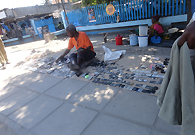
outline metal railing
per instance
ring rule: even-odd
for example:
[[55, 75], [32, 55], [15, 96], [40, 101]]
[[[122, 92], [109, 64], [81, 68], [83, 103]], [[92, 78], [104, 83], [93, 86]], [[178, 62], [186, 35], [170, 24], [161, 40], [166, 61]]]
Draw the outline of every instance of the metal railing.
[[120, 21], [123, 22], [134, 20], [138, 20], [150, 18], [154, 15], [159, 15], [162, 17], [168, 16], [172, 16], [186, 14], [187, 12], [186, 4], [186, 0], [121, 0], [117, 1], [114, 1], [110, 3], [115, 7], [115, 13], [112, 15], [107, 15], [106, 10], [107, 4], [102, 4], [83, 8], [68, 12], [67, 14], [69, 21], [70, 24], [74, 24], [76, 26], [85, 26], [103, 24], [112, 23], [116, 23], [118, 14], [120, 17]]

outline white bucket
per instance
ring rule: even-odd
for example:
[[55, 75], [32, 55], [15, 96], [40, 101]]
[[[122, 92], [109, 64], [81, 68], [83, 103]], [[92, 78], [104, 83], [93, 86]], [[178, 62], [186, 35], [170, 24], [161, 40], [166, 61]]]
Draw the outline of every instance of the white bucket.
[[130, 41], [130, 45], [137, 45], [138, 43], [138, 36], [135, 34], [131, 34], [130, 36], [129, 34]]
[[149, 34], [147, 34], [148, 32], [148, 26], [146, 25], [140, 25], [139, 28], [139, 36], [145, 36]]
[[138, 39], [139, 43], [139, 47], [144, 47], [148, 46], [148, 36], [139, 36]]

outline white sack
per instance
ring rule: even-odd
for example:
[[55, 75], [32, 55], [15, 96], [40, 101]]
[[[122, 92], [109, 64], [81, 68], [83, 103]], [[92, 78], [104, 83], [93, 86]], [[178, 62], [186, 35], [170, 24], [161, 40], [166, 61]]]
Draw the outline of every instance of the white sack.
[[104, 61], [116, 60], [116, 59], [120, 58], [121, 55], [126, 53], [126, 50], [117, 51], [111, 52], [112, 51], [108, 48], [104, 46], [102, 46], [105, 52]]

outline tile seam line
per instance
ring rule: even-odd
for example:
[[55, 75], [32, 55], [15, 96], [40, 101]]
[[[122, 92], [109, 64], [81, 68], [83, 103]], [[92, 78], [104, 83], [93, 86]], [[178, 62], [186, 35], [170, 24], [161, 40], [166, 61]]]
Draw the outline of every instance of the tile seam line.
[[[13, 114], [13, 113], [17, 111], [26, 105], [34, 100], [40, 96], [42, 95], [39, 95], [35, 97], [28, 102], [23, 105], [19, 108], [7, 115], [7, 117], [8, 117]], [[36, 92], [35, 94], [37, 94]]]
[[[45, 91], [39, 93], [45, 93], [46, 92], [60, 83], [65, 79], [63, 79], [61, 80], [52, 86], [45, 90]], [[59, 79], [61, 79], [60, 77]], [[35, 83], [35, 82], [34, 81], [34, 83]], [[36, 90], [36, 92], [37, 92], [37, 91]]]
[[151, 129], [150, 135], [154, 135], [153, 134], [155, 130], [155, 126], [158, 120], [158, 116], [159, 110], [157, 114], [157, 115]]
[[[26, 86], [23, 87], [24, 86], [18, 85], [13, 83], [9, 83], [12, 84], [13, 86], [16, 86], [21, 88], [27, 88], [30, 85], [33, 84], [33, 83], [36, 82], [36, 81], [32, 82]], [[40, 78], [41, 79], [41, 78]], [[38, 80], [37, 81], [38, 81]]]
[[[52, 74], [46, 73], [45, 75], [46, 75], [57, 78], [65, 80], [66, 79], [68, 78], [66, 77], [60, 77], [52, 75]], [[51, 72], [53, 73], [55, 71]], [[34, 72], [36, 72], [35, 70]], [[38, 73], [39, 73], [39, 72], [38, 71]]]
[[[84, 108], [89, 108], [87, 109], [93, 110], [98, 112], [102, 112], [102, 111], [106, 106], [110, 101], [118, 92], [119, 91], [121, 90], [118, 88], [117, 87], [117, 92], [114, 94], [112, 98], [111, 97], [109, 101], [108, 102], [108, 103], [106, 103], [104, 107], [101, 109], [100, 110], [96, 109], [83, 105], [81, 104], [83, 103], [78, 103], [78, 106], [80, 106]], [[73, 96], [80, 91], [80, 90], [77, 92], [68, 99], [64, 101], [66, 101], [71, 104], [74, 104], [78, 102], [76, 102], [68, 100]], [[90, 82], [89, 82], [85, 85], [90, 84]], [[84, 89], [82, 88], [86, 86], [84, 86], [80, 89]], [[103, 84], [102, 86], [104, 86]], [[100, 83], [100, 85], [101, 85], [101, 84]], [[86, 107], [83, 107], [84, 106]]]
[[55, 109], [44, 118], [35, 125], [30, 128], [29, 131], [30, 131], [35, 134], [35, 133], [31, 130], [37, 126], [43, 121], [51, 115], [56, 111], [67, 102], [63, 101], [62, 102], [56, 109]]
[[22, 89], [20, 90], [15, 92], [11, 95], [1, 100], [0, 101], [1, 102], [6, 99], [14, 95], [18, 92], [22, 91]]
[[67, 101], [60, 98], [50, 95], [46, 93], [39, 93], [44, 96], [46, 96], [57, 100], [64, 101], [62, 102]]
[[[126, 90], [118, 88], [119, 89], [117, 93], [116, 91], [116, 95], [115, 93], [114, 95], [109, 101], [102, 109], [103, 110], [98, 111], [101, 113], [106, 115], [111, 116], [115, 118], [121, 119], [132, 123], [140, 125], [146, 127], [151, 128], [152, 126], [151, 125], [143, 124], [143, 125], [140, 123], [136, 121], [130, 119], [126, 119], [122, 117], [109, 113], [103, 111], [106, 106], [111, 102], [111, 99], [112, 101], [114, 97], [121, 91], [126, 91]], [[149, 95], [147, 96], [151, 96], [153, 95]], [[140, 94], [142, 94], [141, 92]]]
[[135, 121], [128, 118], [129, 119], [125, 118], [109, 113], [105, 112], [101, 112], [102, 114], [113, 117], [118, 119], [123, 120], [127, 122], [128, 122], [139, 125], [144, 127], [151, 128], [152, 128], [152, 125], [147, 125], [147, 124]]
[[[10, 118], [8, 117], [7, 116], [5, 120], [4, 124], [9, 127], [10, 127], [15, 131], [12, 127], [13, 126], [9, 126], [9, 125], [5, 123], [6, 121], [10, 121], [15, 125], [17, 125], [21, 127], [25, 130], [29, 132], [35, 134], [33, 132], [21, 125]], [[16, 132], [17, 132], [17, 131], [16, 130]], [[17, 135], [18, 135], [18, 134], [17, 133]]]
[[[177, 133], [175, 132], [164, 130], [159, 129], [155, 127], [155, 125], [156, 123], [152, 126], [155, 128], [156, 132], [157, 131], [171, 135], [177, 135]], [[158, 122], [160, 120], [157, 120], [161, 118], [160, 117], [159, 118], [157, 114], [157, 118], [155, 122], [157, 121]], [[180, 127], [182, 126], [180, 125], [179, 125]]]
[[111, 103], [110, 102], [114, 97], [120, 90], [118, 90], [106, 104], [99, 112], [98, 110], [98, 113], [94, 118], [83, 130], [80, 134], [80, 135], [84, 133], [87, 129], [95, 120], [99, 115], [100, 114], [101, 114], [103, 109], [109, 104], [107, 103]]
[[[77, 104], [77, 106], [87, 109], [98, 112], [101, 112], [99, 110], [89, 107], [86, 106], [81, 104]], [[65, 101], [68, 103], [72, 105], [74, 105], [76, 103], [71, 101]]]
[[112, 101], [115, 96], [119, 93], [120, 89], [118, 88], [117, 87], [117, 91], [110, 99], [100, 111], [101, 113], [107, 105]]
[[93, 123], [98, 116], [99, 116], [100, 112], [99, 111], [96, 115], [89, 123], [83, 130], [80, 134], [81, 135], [86, 131], [89, 126]]
[[[20, 86], [22, 85], [17, 85], [13, 84], [13, 86], [24, 89], [25, 90], [26, 90], [30, 91], [34, 93], [41, 94], [41, 92], [35, 91], [31, 89], [28, 88], [29, 85], [25, 87]], [[33, 83], [34, 83], [34, 82], [33, 81]], [[30, 85], [31, 85], [31, 84], [30, 83]]]
[[[177, 135], [179, 134], [174, 132], [161, 130], [159, 129], [155, 129], [155, 131], [156, 131], [170, 135]], [[152, 135], [153, 135], [153, 134], [152, 133]]]
[[[38, 96], [34, 98], [19, 108], [11, 113], [7, 115], [2, 114], [5, 116], [2, 116], [6, 118], [5, 119], [4, 125], [6, 121], [7, 120], [11, 120], [15, 125], [19, 125], [20, 126], [26, 130], [31, 131], [20, 124], [8, 117], [11, 115], [15, 112], [17, 111], [29, 103], [41, 95], [38, 95]], [[9, 128], [10, 126], [6, 124]]]
[[[76, 92], [67, 99], [65, 101], [71, 100], [69, 99], [71, 98], [77, 94], [79, 92], [86, 86], [91, 83], [89, 82], [88, 82]], [[84, 82], [86, 81], [81, 81]], [[74, 80], [75, 80], [75, 79], [74, 78]], [[80, 81], [80, 80], [79, 79], [79, 81]], [[75, 101], [75, 103], [76, 103], [76, 102]]]

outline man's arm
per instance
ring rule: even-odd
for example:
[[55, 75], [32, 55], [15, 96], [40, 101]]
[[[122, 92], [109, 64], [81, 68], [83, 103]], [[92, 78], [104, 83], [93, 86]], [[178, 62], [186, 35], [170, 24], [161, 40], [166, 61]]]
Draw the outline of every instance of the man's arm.
[[186, 30], [182, 35], [178, 41], [178, 43], [177, 43], [179, 47], [180, 48], [187, 40], [188, 32]]
[[64, 59], [64, 55], [65, 56], [69, 53], [71, 49], [66, 49], [62, 55], [54, 62], [58, 63], [63, 57]]

